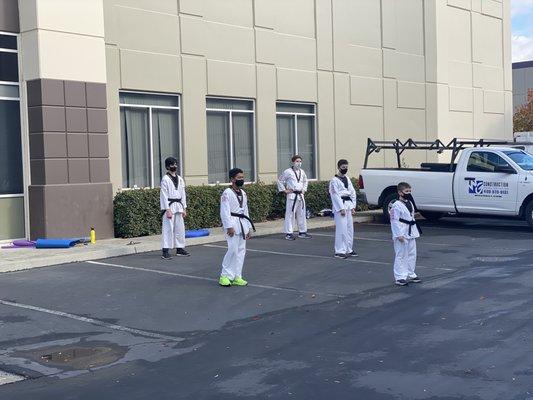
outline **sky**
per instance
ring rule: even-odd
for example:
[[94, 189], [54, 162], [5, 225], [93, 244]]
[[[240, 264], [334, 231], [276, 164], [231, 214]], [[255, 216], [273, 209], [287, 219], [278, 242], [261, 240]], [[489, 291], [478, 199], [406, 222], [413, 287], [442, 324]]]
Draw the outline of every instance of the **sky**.
[[511, 0], [512, 35], [512, 56], [513, 62], [533, 60], [533, 0]]

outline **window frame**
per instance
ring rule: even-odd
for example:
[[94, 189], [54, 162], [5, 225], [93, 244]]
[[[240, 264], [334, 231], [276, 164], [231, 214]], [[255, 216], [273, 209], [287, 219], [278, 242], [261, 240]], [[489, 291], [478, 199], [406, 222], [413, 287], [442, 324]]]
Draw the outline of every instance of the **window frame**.
[[[307, 116], [313, 117], [313, 126], [314, 144], [313, 149], [315, 156], [315, 161], [314, 165], [315, 173], [315, 178], [309, 178], [308, 181], [318, 181], [319, 172], [318, 169], [318, 149], [317, 120], [317, 103], [307, 102], [288, 101], [278, 100], [276, 103], [276, 122], [278, 115], [290, 116], [294, 117], [294, 145], [293, 154], [299, 154], [298, 150], [298, 116]], [[278, 104], [287, 104], [309, 106], [313, 106], [313, 113], [295, 112], [282, 111], [278, 111]], [[278, 171], [278, 174], [282, 173], [284, 171]]]
[[18, 97], [0, 96], [0, 100], [5, 101], [14, 101], [19, 103], [20, 117], [20, 129], [21, 141], [22, 163], [23, 193], [16, 193], [0, 194], [0, 199], [5, 198], [25, 198], [26, 186], [25, 155], [25, 147], [24, 136], [22, 135], [23, 127], [23, 119], [21, 94], [20, 73], [20, 56], [19, 52], [20, 44], [20, 38], [18, 33], [0, 31], [0, 35], [13, 36], [17, 39], [17, 49], [0, 48], [0, 53], [13, 53], [17, 54], [17, 63], [19, 79], [19, 82], [7, 81], [0, 81], [0, 85], [5, 86], [16, 86], [18, 89]]
[[[168, 93], [150, 92], [131, 90], [119, 90], [119, 113], [122, 107], [131, 108], [143, 109], [148, 111], [149, 138], [150, 182], [150, 188], [155, 188], [159, 187], [159, 183], [156, 184], [154, 177], [153, 133], [152, 116], [152, 109], [177, 110], [178, 114], [178, 140], [179, 150], [178, 158], [179, 168], [178, 175], [183, 176], [183, 156], [182, 133], [181, 94], [177, 93]], [[178, 106], [159, 106], [139, 104], [129, 104], [120, 102], [120, 94], [127, 93], [146, 95], [175, 97], [178, 101]], [[135, 186], [130, 188], [122, 187], [121, 190], [139, 189]], [[122, 140], [122, 127], [121, 129], [121, 142]]]
[[[253, 179], [244, 182], [247, 184], [256, 183], [258, 175], [257, 164], [257, 139], [256, 116], [256, 105], [255, 99], [236, 97], [210, 96], [205, 96], [206, 103], [205, 107], [206, 111], [206, 122], [209, 112], [222, 113], [227, 113], [229, 116], [229, 155], [230, 157], [229, 170], [235, 167], [234, 162], [234, 145], [233, 118], [233, 114], [252, 114], [252, 129], [253, 141], [252, 145], [253, 149], [253, 162], [254, 174]], [[252, 108], [248, 110], [215, 108], [207, 108], [207, 101], [210, 99], [217, 100], [215, 99], [230, 101], [242, 101], [251, 102]], [[225, 185], [230, 183], [228, 177], [228, 181], [222, 182], [208, 183], [209, 186]], [[207, 171], [208, 182], [209, 180], [209, 171]], [[207, 154], [207, 155], [209, 159], [209, 154]]]

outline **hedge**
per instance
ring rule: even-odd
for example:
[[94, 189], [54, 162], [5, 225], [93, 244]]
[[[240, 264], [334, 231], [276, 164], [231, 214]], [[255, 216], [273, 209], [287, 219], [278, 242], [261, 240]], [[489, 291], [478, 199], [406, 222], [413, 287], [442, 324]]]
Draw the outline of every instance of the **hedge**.
[[[119, 192], [114, 199], [114, 228], [116, 237], [129, 238], [157, 234], [161, 234], [161, 213], [159, 205], [159, 188], [153, 189], [136, 189]], [[187, 208], [186, 229], [196, 229], [217, 227], [221, 225], [219, 214], [219, 205], [221, 193], [227, 186], [203, 186], [186, 186], [187, 200]], [[273, 184], [256, 183], [246, 185], [244, 189], [248, 195], [251, 218], [255, 222], [259, 222], [282, 218], [285, 212], [285, 197], [282, 193], [278, 193], [277, 186]], [[308, 210], [315, 216], [320, 210], [331, 208], [331, 202], [328, 191], [328, 182], [324, 181], [309, 182], [308, 190], [305, 196]], [[367, 205], [358, 203], [358, 210], [367, 209]], [[353, 181], [355, 188], [357, 182]]]

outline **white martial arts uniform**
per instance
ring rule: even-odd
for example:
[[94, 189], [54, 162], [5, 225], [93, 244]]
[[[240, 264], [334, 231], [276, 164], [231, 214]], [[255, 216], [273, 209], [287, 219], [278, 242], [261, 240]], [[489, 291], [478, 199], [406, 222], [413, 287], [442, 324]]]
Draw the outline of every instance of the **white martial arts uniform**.
[[[398, 200], [393, 203], [389, 213], [395, 253], [394, 270], [394, 276], [395, 280], [413, 278], [417, 277], [415, 272], [417, 255], [416, 244], [416, 238], [420, 237], [420, 233], [416, 225], [412, 225], [410, 230], [410, 225], [399, 220], [401, 219], [408, 221], [415, 221], [414, 215], [415, 213], [413, 203], [410, 202], [413, 211], [411, 213], [405, 204], [402, 200]], [[403, 236], [405, 239], [403, 243], [397, 238]]]
[[[166, 249], [181, 248], [185, 248], [185, 230], [183, 214], [187, 209], [186, 199], [185, 184], [183, 179], [177, 175], [178, 181], [178, 187], [175, 186], [170, 176], [167, 174], [162, 178], [160, 190], [160, 207], [163, 213], [162, 220], [162, 248]], [[170, 209], [173, 215], [173, 218], [167, 218], [165, 210]]]
[[307, 190], [308, 186], [308, 180], [304, 170], [292, 167], [285, 170], [278, 178], [278, 189], [281, 193], [287, 189], [302, 193], [291, 193], [286, 195], [286, 208], [284, 229], [286, 234], [293, 234], [293, 221], [296, 216], [299, 233], [307, 233], [306, 208], [304, 194]]
[[[220, 215], [223, 226], [224, 232], [228, 245], [228, 249], [223, 259], [221, 276], [224, 276], [231, 280], [238, 278], [242, 278], [242, 272], [246, 249], [246, 242], [245, 238], [252, 226], [249, 220], [230, 215], [233, 213], [238, 214], [243, 214], [249, 217], [249, 213], [246, 193], [241, 189], [242, 196], [240, 201], [237, 193], [231, 188], [227, 188], [221, 195]], [[233, 228], [235, 233], [231, 238], [227, 233], [227, 228]]]
[[[347, 188], [344, 183], [338, 176], [334, 176], [329, 183], [329, 192], [332, 200], [332, 204], [336, 228], [335, 235], [335, 254], [350, 254], [353, 250], [354, 225], [353, 224], [352, 210], [356, 208], [356, 192], [350, 179], [347, 176]], [[345, 216], [341, 215], [341, 210], [345, 210]]]

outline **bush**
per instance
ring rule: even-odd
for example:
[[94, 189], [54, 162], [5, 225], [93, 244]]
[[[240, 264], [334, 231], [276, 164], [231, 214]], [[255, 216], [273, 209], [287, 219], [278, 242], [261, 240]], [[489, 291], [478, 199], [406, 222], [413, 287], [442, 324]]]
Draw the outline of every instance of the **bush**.
[[[123, 191], [116, 195], [114, 201], [114, 224], [116, 237], [127, 238], [157, 234], [161, 234], [161, 213], [159, 205], [159, 188], [154, 189], [139, 189]], [[186, 229], [196, 229], [217, 227], [221, 225], [219, 214], [220, 195], [227, 186], [186, 186], [188, 215], [185, 221]], [[256, 183], [244, 186], [249, 199], [250, 216], [255, 223], [284, 217], [285, 211], [285, 197], [282, 193], [278, 193], [277, 186], [273, 184]], [[331, 208], [331, 202], [328, 191], [328, 182], [323, 181], [309, 183], [306, 199], [307, 207], [313, 215], [324, 209]], [[358, 204], [358, 209], [369, 209], [365, 204]], [[355, 187], [357, 182], [353, 181]]]

